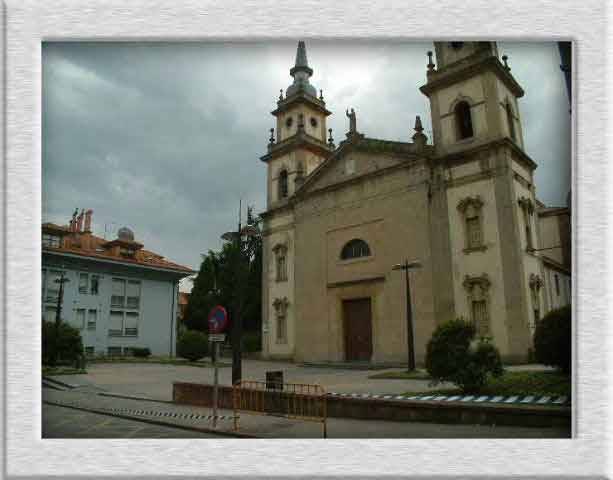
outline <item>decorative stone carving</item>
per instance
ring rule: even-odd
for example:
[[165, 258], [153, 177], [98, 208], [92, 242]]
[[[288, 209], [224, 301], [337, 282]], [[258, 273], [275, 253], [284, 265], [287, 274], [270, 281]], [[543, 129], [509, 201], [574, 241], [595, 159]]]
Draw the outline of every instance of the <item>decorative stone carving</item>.
[[483, 337], [491, 335], [490, 328], [490, 319], [489, 315], [490, 305], [489, 291], [491, 283], [487, 274], [485, 273], [479, 276], [470, 276], [466, 275], [463, 284], [467, 294], [470, 316], [479, 336]]

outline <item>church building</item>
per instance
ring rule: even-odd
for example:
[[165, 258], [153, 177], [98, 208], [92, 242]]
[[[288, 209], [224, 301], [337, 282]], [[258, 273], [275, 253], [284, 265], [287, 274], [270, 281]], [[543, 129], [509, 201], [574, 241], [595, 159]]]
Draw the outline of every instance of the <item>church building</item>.
[[537, 200], [534, 182], [535, 161], [525, 152], [518, 100], [525, 93], [511, 73], [505, 55], [500, 62], [496, 42], [435, 42], [436, 65], [429, 51], [424, 84], [419, 90], [430, 100], [433, 136], [429, 143], [418, 115], [409, 141], [402, 142], [371, 138], [360, 132], [357, 114], [353, 109], [343, 112], [349, 119], [349, 132], [337, 146], [325, 121], [330, 114], [323, 97], [310, 82], [313, 71], [308, 64], [305, 43], [299, 42], [294, 67], [289, 70], [294, 82], [280, 95], [273, 113], [277, 127], [272, 129], [267, 152], [261, 159], [267, 166], [267, 208], [263, 215], [263, 356], [305, 362], [365, 362], [379, 364], [407, 362], [408, 349], [407, 294], [404, 271], [392, 268], [406, 262], [418, 262], [419, 267], [409, 271], [415, 358], [422, 365], [427, 343], [437, 325], [460, 316], [474, 323], [479, 335], [491, 338], [506, 362], [526, 362], [536, 321], [551, 309], [570, 302], [570, 217], [568, 207], [548, 208]]

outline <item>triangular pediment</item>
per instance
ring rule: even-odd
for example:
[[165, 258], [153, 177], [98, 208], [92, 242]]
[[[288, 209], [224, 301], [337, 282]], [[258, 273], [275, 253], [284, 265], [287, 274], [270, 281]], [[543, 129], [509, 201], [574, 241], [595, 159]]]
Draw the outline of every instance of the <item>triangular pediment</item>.
[[296, 196], [307, 195], [312, 192], [326, 188], [378, 172], [405, 164], [423, 156], [423, 154], [417, 153], [415, 144], [359, 137], [344, 142], [316, 169], [307, 177], [296, 193]]

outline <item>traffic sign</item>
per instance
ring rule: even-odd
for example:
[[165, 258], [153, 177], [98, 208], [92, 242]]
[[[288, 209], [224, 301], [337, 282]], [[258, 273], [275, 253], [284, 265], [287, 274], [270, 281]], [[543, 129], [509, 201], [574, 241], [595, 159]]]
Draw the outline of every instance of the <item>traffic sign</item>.
[[224, 342], [225, 340], [226, 335], [222, 333], [223, 334], [209, 334], [208, 339], [211, 342]]
[[223, 306], [217, 305], [211, 311], [209, 315], [208, 320], [209, 334], [215, 334], [222, 333], [226, 327], [228, 322], [228, 316], [226, 311]]

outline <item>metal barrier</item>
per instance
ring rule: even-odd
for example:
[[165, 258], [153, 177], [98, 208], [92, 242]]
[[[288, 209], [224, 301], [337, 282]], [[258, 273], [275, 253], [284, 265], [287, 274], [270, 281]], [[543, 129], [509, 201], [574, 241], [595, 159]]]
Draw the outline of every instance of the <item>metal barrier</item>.
[[242, 380], [233, 384], [234, 431], [239, 431], [239, 410], [253, 414], [259, 414], [318, 422], [322, 423], [323, 438], [327, 438], [327, 417], [326, 392], [320, 385], [306, 384], [280, 383], [272, 385], [268, 382], [259, 381]]

